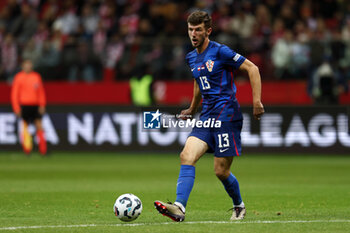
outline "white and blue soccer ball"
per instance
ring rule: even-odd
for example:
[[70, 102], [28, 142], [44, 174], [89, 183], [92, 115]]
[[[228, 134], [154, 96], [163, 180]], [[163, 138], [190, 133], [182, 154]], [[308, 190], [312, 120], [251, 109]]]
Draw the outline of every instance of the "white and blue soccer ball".
[[134, 220], [138, 218], [142, 211], [142, 203], [140, 199], [136, 196], [133, 194], [127, 193], [129, 194], [124, 194], [118, 197], [114, 205], [114, 212], [117, 217], [121, 220], [127, 222], [133, 221]]

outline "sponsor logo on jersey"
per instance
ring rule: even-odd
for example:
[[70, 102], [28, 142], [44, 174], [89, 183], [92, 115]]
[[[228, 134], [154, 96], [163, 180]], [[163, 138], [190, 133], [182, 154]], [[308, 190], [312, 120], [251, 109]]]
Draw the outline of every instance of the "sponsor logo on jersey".
[[209, 72], [213, 72], [212, 71], [214, 65], [214, 61], [210, 60], [209, 60], [205, 63], [207, 68]]

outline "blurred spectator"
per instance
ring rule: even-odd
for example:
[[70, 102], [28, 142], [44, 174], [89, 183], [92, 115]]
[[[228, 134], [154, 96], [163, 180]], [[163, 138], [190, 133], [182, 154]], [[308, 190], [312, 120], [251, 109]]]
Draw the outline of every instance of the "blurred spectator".
[[[341, 32], [342, 38], [342, 40], [346, 43], [350, 43], [350, 17], [346, 19], [343, 27]], [[350, 4], [349, 5], [350, 7]]]
[[48, 25], [52, 25], [57, 17], [60, 9], [58, 2], [58, 0], [49, 0], [45, 2], [41, 8], [40, 15], [40, 19]]
[[77, 45], [77, 51], [75, 51], [75, 56], [71, 58], [72, 60], [72, 64], [71, 62], [68, 75], [69, 81], [75, 82], [76, 81], [81, 78], [83, 80], [87, 82], [91, 82], [96, 81], [98, 76], [100, 76], [97, 71], [100, 65], [97, 58], [94, 54], [90, 44], [86, 41], [82, 40], [84, 41], [79, 41]]
[[273, 46], [277, 41], [283, 37], [285, 32], [285, 28], [283, 20], [280, 18], [276, 18], [273, 25], [271, 37], [270, 41]]
[[115, 22], [116, 16], [115, 18], [116, 10], [116, 6], [114, 1], [112, 0], [106, 0], [100, 5], [99, 10], [99, 15], [104, 28], [108, 31], [110, 31]]
[[223, 4], [219, 6], [217, 14], [219, 14], [219, 18], [218, 16], [217, 19], [215, 23], [215, 27], [217, 27], [220, 31], [224, 31], [228, 28], [231, 21], [230, 9], [229, 5], [225, 4]]
[[134, 38], [137, 32], [139, 23], [139, 17], [132, 7], [130, 6], [128, 6], [125, 11], [124, 15], [120, 17], [119, 21], [119, 25], [118, 25], [123, 33], [124, 36], [127, 43], [130, 43]]
[[12, 21], [10, 17], [9, 7], [8, 6], [4, 6], [1, 10], [0, 8], [0, 22], [1, 28], [2, 26], [5, 30], [9, 30], [7, 29], [10, 28]]
[[38, 72], [44, 77], [46, 77], [45, 81], [46, 80], [52, 80], [57, 79], [57, 72], [55, 72], [56, 68], [59, 64], [60, 58], [60, 52], [55, 45], [50, 42], [52, 41], [46, 40], [40, 48], [40, 53], [39, 58], [36, 63], [37, 71]]
[[36, 30], [38, 22], [32, 10], [32, 7], [28, 4], [23, 4], [21, 8], [21, 13], [14, 21], [11, 28], [11, 32], [18, 42], [22, 45], [32, 37]]
[[243, 10], [239, 10], [236, 16], [233, 17], [230, 22], [230, 27], [233, 33], [234, 33], [243, 39], [249, 38], [252, 36], [254, 29], [253, 31], [256, 21], [255, 23], [255, 19], [253, 15], [249, 13], [245, 13]]
[[97, 29], [98, 28], [99, 18], [97, 14], [96, 15], [91, 5], [87, 3], [87, 4], [84, 5], [82, 10], [81, 23], [86, 34], [90, 37], [92, 36]]
[[38, 25], [37, 29], [33, 37], [34, 40], [37, 45], [37, 46], [42, 47], [43, 44], [45, 40], [47, 40], [49, 36], [49, 31], [46, 24], [44, 22], [40, 22]]
[[[158, 42], [153, 44], [149, 43], [147, 44], [143, 44], [143, 59], [141, 59], [146, 61], [146, 65], [148, 69], [148, 73], [154, 74], [155, 78], [160, 78], [163, 74], [163, 69], [164, 71], [164, 75], [169, 72], [173, 71], [173, 69], [171, 69], [170, 59], [174, 57], [168, 56], [166, 55], [168, 54], [172, 54], [171, 51], [167, 52], [163, 50], [167, 48], [166, 46], [162, 46], [162, 41], [158, 39]], [[143, 64], [138, 63], [138, 67], [143, 67]], [[171, 50], [174, 48], [172, 44], [169, 49]]]
[[171, 57], [172, 59], [170, 62], [170, 66], [171, 70], [174, 70], [174, 79], [176, 80], [180, 80], [183, 78], [181, 77], [187, 76], [190, 71], [189, 72], [188, 67], [184, 66], [183, 63], [183, 57], [187, 55], [186, 54], [185, 48], [180, 38], [175, 38], [174, 43], [174, 44], [172, 47], [172, 53]]
[[4, 8], [5, 11], [4, 14], [5, 17], [8, 22], [8, 29], [9, 31], [12, 26], [13, 22], [16, 18], [17, 16], [21, 15], [21, 8], [17, 1], [18, 0], [7, 0], [7, 3]]
[[139, 106], [144, 106], [142, 107], [150, 106], [152, 103], [153, 98], [152, 93], [153, 95], [152, 85], [153, 79], [152, 75], [145, 73], [142, 77], [138, 77], [134, 76], [130, 79], [130, 86], [131, 98], [134, 105]]
[[52, 46], [53, 46], [57, 49], [55, 50], [61, 51], [67, 38], [65, 38], [62, 34], [60, 30], [53, 30], [51, 37]]
[[[349, 16], [346, 20], [341, 32], [341, 37], [344, 44], [345, 45], [344, 54], [343, 58], [339, 61], [339, 66], [343, 75], [345, 80], [350, 80], [350, 13], [349, 11]], [[348, 7], [350, 11], [350, 4], [348, 4]]]
[[150, 20], [146, 18], [142, 18], [144, 19], [140, 19], [138, 31], [138, 34], [142, 36], [147, 38], [148, 37], [155, 36], [155, 30], [152, 26]]
[[287, 30], [282, 38], [278, 39], [275, 45], [273, 46], [272, 51], [272, 62], [275, 67], [275, 73], [276, 77], [280, 79], [285, 78], [289, 78], [290, 76], [290, 67], [292, 60], [292, 55], [293, 37], [293, 33], [289, 30]]
[[311, 81], [310, 86], [311, 95], [314, 99], [315, 103], [320, 104], [334, 104], [338, 103], [338, 99], [339, 95], [343, 93], [345, 90], [335, 70], [328, 61], [324, 61], [316, 70], [310, 81]]
[[137, 58], [143, 56], [143, 50], [141, 50], [141, 38], [140, 36], [136, 36], [135, 40], [130, 44], [123, 44], [124, 49], [123, 47], [124, 52], [120, 58], [120, 60], [117, 64], [117, 75], [118, 79], [128, 79], [135, 74], [132, 73], [138, 71], [137, 66], [139, 65], [138, 60]]
[[110, 43], [107, 44], [106, 48], [106, 52], [105, 67], [108, 68], [114, 68], [117, 66], [116, 65], [121, 58], [124, 50], [125, 45], [119, 34], [115, 33], [117, 34], [114, 34], [110, 42]]
[[79, 20], [75, 12], [76, 10], [73, 4], [73, 0], [66, 0], [66, 7], [62, 15], [60, 16], [55, 20], [53, 25], [54, 29], [59, 30], [65, 35], [70, 35], [76, 32], [78, 28], [79, 22]]
[[305, 27], [302, 21], [297, 21], [294, 25], [295, 39], [292, 45], [292, 55], [291, 72], [292, 78], [296, 79], [300, 79], [309, 75], [308, 71], [309, 67], [310, 59], [310, 53], [308, 44], [308, 36], [306, 32]]
[[348, 43], [345, 48], [344, 55], [344, 56], [339, 62], [339, 67], [341, 74], [343, 77], [345, 85], [346, 85], [347, 82], [350, 81], [350, 43]]
[[33, 7], [36, 8], [39, 6], [41, 0], [17, 0], [17, 3], [22, 4], [28, 4]]
[[[40, 58], [41, 62], [55, 64], [53, 68], [55, 74], [43, 73], [43, 80], [70, 77], [71, 80], [98, 80], [92, 75], [100, 75], [108, 70], [117, 75], [118, 79], [128, 79], [135, 74], [145, 70], [153, 75], [154, 79], [191, 79], [191, 73], [186, 71], [184, 55], [193, 49], [188, 42], [187, 25], [186, 20], [189, 13], [197, 9], [206, 10], [212, 15], [214, 25], [211, 39], [227, 44], [238, 52], [243, 53], [258, 64], [264, 79], [278, 79], [283, 78], [307, 80], [323, 62], [326, 57], [336, 72], [345, 80], [349, 78], [350, 10], [350, 2], [330, 0], [322, 1], [305, 0], [301, 1], [289, 0], [242, 1], [226, 0], [222, 1], [204, 0], [179, 1], [97, 0], [2, 0], [0, 4], [0, 35], [1, 55], [10, 53], [13, 60], [0, 62], [3, 78], [8, 75], [3, 67], [11, 67], [9, 63], [15, 65], [14, 70], [18, 68], [17, 60], [21, 61], [26, 56], [36, 61], [39, 50], [47, 59]], [[7, 43], [3, 43], [7, 34], [15, 36]], [[79, 52], [86, 55], [88, 59], [83, 59]]]
[[18, 64], [18, 58], [17, 53], [18, 49], [13, 36], [11, 35], [13, 34], [7, 34], [4, 39], [1, 45], [1, 73], [8, 82], [11, 82], [16, 71]]
[[256, 23], [255, 36], [265, 36], [270, 34], [271, 32], [271, 16], [268, 8], [264, 5], [261, 4], [257, 6], [256, 13]]
[[0, 23], [0, 43], [1, 45], [4, 39], [4, 37], [6, 33], [6, 28], [4, 24]]
[[291, 30], [294, 28], [295, 20], [296, 18], [294, 14], [295, 12], [295, 1], [287, 1], [287, 3], [282, 6], [280, 11], [280, 15], [279, 17], [283, 20], [284, 24], [287, 29]]
[[104, 27], [102, 21], [99, 21], [96, 31], [94, 32], [93, 39], [93, 50], [96, 55], [100, 57], [101, 60], [104, 59], [104, 49], [106, 48], [107, 40], [107, 32]]
[[326, 54], [326, 45], [324, 41], [320, 39], [316, 32], [310, 32], [311, 36], [311, 37], [308, 43], [309, 48], [310, 52], [310, 58], [311, 62], [310, 64], [310, 68], [312, 71], [322, 63]]
[[36, 43], [34, 39], [30, 39], [24, 47], [21, 58], [24, 60], [31, 60], [31, 63], [32, 61], [34, 67], [36, 68], [38, 60], [41, 54], [40, 52], [41, 48]]

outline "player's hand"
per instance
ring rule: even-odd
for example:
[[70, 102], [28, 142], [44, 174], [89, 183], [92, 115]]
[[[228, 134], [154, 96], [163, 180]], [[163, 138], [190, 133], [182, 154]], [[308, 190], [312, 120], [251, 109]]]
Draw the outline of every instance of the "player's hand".
[[182, 110], [179, 116], [179, 118], [183, 120], [192, 119], [193, 116], [195, 112], [193, 109], [189, 108], [189, 109]]
[[263, 103], [262, 105], [261, 101], [259, 101], [253, 104], [253, 113], [254, 117], [256, 120], [260, 120], [262, 115], [263, 115], [265, 111], [264, 108]]
[[21, 118], [21, 110], [19, 110], [19, 111], [15, 113], [18, 118]]
[[44, 115], [46, 110], [45, 111], [45, 107], [41, 106], [40, 105], [39, 110], [40, 115]]

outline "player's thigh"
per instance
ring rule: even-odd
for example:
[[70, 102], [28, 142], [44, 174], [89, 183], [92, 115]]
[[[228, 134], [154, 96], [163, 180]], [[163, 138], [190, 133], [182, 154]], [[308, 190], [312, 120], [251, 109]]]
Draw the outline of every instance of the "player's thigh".
[[189, 136], [185, 144], [185, 146], [180, 155], [181, 163], [183, 165], [195, 165], [195, 164], [200, 158], [208, 149], [208, 147], [207, 143], [196, 137], [192, 136]]
[[230, 174], [230, 170], [231, 166], [234, 156], [228, 156], [226, 157], [214, 157], [214, 170], [217, 177], [221, 180], [223, 180], [227, 178]]
[[34, 123], [37, 130], [43, 130], [42, 121], [42, 119], [40, 118], [38, 118], [34, 120]]
[[39, 110], [39, 106], [37, 106], [35, 107], [34, 118], [34, 123], [36, 127], [37, 130], [43, 130], [42, 123], [42, 115]]
[[28, 124], [32, 122], [33, 116], [33, 111], [31, 106], [21, 106], [21, 117], [25, 123], [26, 122]]

